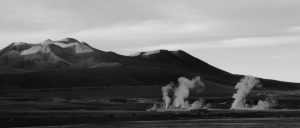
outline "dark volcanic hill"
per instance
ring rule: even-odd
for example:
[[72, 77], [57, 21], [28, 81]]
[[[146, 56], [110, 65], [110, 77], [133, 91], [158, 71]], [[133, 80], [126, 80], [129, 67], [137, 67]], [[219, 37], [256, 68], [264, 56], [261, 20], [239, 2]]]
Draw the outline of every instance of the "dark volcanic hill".
[[[57, 88], [80, 87], [92, 87], [115, 86], [145, 86], [162, 85], [172, 81], [176, 81], [177, 78], [182, 76], [191, 78], [195, 76], [200, 75], [205, 81], [217, 83], [226, 86], [233, 87], [239, 80], [242, 76], [232, 74], [217, 68], [181, 50], [177, 51], [159, 50], [148, 52], [142, 52], [129, 56], [120, 55], [113, 52], [107, 52], [96, 49], [83, 42], [70, 38], [57, 41], [47, 40], [39, 44], [31, 44], [22, 42], [18, 43], [13, 43], [6, 47], [0, 51], [0, 82], [1, 86], [16, 86], [26, 88]], [[296, 83], [292, 83], [261, 79], [264, 87], [274, 89], [300, 89], [300, 85]]]

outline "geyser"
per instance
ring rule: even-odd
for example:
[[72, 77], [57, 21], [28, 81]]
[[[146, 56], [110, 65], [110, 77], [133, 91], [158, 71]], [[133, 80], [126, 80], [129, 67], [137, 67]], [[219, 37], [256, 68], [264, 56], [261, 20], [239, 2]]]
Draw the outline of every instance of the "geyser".
[[204, 88], [205, 87], [203, 82], [201, 80], [200, 76], [198, 76], [191, 80], [190, 80], [184, 77], [182, 77], [178, 78], [178, 84], [177, 88], [174, 84], [175, 83], [171, 83], [163, 87], [162, 86], [162, 91], [163, 99], [165, 103], [165, 107], [167, 110], [170, 106], [171, 102], [170, 93], [173, 92], [173, 99], [174, 97], [173, 103], [173, 107], [179, 108], [186, 109], [194, 108], [200, 104], [201, 104], [201, 106], [203, 101], [194, 101], [196, 102], [194, 105], [194, 102], [191, 106], [188, 101], [185, 100], [189, 97], [190, 91], [191, 90], [196, 90], [197, 92], [201, 92]]
[[171, 82], [171, 83], [163, 87], [162, 87], [161, 91], [162, 90], [163, 99], [165, 102], [165, 107], [166, 109], [169, 108], [169, 104], [171, 103], [171, 98], [169, 96], [171, 91], [173, 91], [174, 86], [175, 86], [173, 82]]
[[237, 89], [237, 92], [233, 95], [234, 101], [231, 106], [231, 109], [248, 109], [261, 110], [268, 109], [272, 105], [274, 104], [274, 100], [267, 99], [263, 100], [259, 100], [257, 104], [255, 105], [250, 105], [246, 104], [246, 97], [250, 92], [253, 88], [258, 87], [256, 88], [262, 87], [262, 85], [258, 79], [252, 76], [246, 76], [243, 78], [236, 84], [235, 89]]
[[197, 89], [198, 92], [202, 91], [204, 87], [204, 85], [199, 76], [198, 76], [191, 80], [190, 80], [184, 77], [182, 77], [178, 78], [179, 85], [178, 86], [175, 90], [174, 92], [174, 96], [175, 98], [173, 102], [174, 107], [189, 108], [191, 108], [190, 107], [188, 103], [189, 102], [185, 102], [186, 98], [188, 98], [190, 90], [195, 89]]
[[234, 101], [232, 104], [231, 109], [242, 109], [247, 108], [246, 103], [246, 97], [255, 86], [260, 87], [263, 85], [260, 85], [260, 81], [254, 77], [250, 76], [246, 76], [243, 78], [236, 84], [235, 89], [237, 89], [237, 92], [233, 95]]

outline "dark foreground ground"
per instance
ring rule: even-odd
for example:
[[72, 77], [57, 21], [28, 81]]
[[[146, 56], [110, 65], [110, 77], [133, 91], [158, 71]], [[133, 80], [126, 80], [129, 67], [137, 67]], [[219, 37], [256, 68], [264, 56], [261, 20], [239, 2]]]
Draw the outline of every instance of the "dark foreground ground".
[[[146, 112], [145, 110], [152, 107], [154, 102], [161, 103], [160, 87], [125, 87], [123, 88], [92, 88], [41, 90], [20, 90], [19, 92], [3, 93], [0, 98], [0, 127], [41, 127], [52, 126], [75, 127], [125, 127], [123, 128], [140, 127], [175, 127], [175, 124], [181, 125], [201, 126], [209, 127], [214, 126], [218, 127], [249, 125], [260, 124], [272, 126], [276, 124], [287, 124], [282, 127], [299, 126], [300, 118], [300, 100], [299, 91], [291, 91], [287, 92], [275, 91], [254, 91], [253, 96], [260, 93], [265, 93], [272, 94], [278, 100], [276, 105], [272, 109], [263, 111], [229, 110], [231, 104], [233, 100], [231, 97], [232, 92], [228, 91], [224, 93], [224, 90], [215, 90], [213, 94], [211, 91], [204, 92], [200, 95], [192, 95], [190, 100], [194, 100], [200, 97], [204, 98], [206, 103], [209, 107], [208, 111], [196, 112]], [[121, 126], [118, 124], [125, 124]]]
[[207, 113], [185, 112], [156, 112], [134, 111], [21, 111], [17, 112], [17, 111], [12, 112], [6, 111], [1, 113], [0, 121], [1, 127], [6, 127], [29, 126], [57, 126], [68, 125], [91, 124], [99, 125], [103, 124], [107, 124], [115, 122], [123, 122], [125, 123], [129, 121], [151, 121], [174, 120], [179, 120], [208, 119], [220, 119], [220, 121], [228, 119], [233, 119], [250, 118], [254, 119], [263, 118], [268, 118], [276, 120], [283, 120], [300, 121], [300, 110], [279, 110], [257, 111], [243, 111], [231, 110], [217, 109], [213, 109], [206, 112]]
[[[83, 127], [87, 128], [96, 128], [100, 127], [111, 128], [299, 128], [300, 124], [299, 119], [290, 119], [258, 118], [241, 118], [239, 119], [203, 119], [181, 120], [173, 120], [151, 121], [135, 121], [123, 122], [105, 123], [100, 125], [94, 124], [89, 124], [71, 125], [59, 126], [65, 128], [70, 128], [70, 127], [74, 128], [79, 128]], [[55, 128], [57, 127], [52, 127]]]
[[98, 126], [117, 123], [128, 123], [128, 121], [155, 121], [178, 120], [184, 120], [188, 121], [198, 119], [198, 120], [202, 119], [204, 121], [215, 119], [216, 123], [224, 123], [225, 121], [230, 119], [232, 123], [236, 118], [236, 120], [247, 119], [249, 120], [256, 119], [258, 123], [258, 119], [268, 118], [270, 120], [286, 121], [290, 120], [292, 122], [300, 122], [300, 110], [279, 110], [257, 111], [240, 111], [232, 110], [216, 109], [212, 109], [204, 113], [190, 112], [156, 112], [134, 111], [33, 111], [15, 111], [13, 112], [5, 111], [0, 112], [0, 127], [10, 127], [49, 126], [79, 125], [82, 124], [98, 125]]

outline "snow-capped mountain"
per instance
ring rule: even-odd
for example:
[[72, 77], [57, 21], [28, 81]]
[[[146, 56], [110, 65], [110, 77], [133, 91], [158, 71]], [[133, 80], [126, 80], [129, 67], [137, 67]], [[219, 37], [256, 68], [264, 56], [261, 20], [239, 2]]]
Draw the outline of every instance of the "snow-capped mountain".
[[61, 40], [55, 41], [48, 39], [40, 43], [36, 44], [26, 43], [22, 42], [18, 43], [13, 43], [8, 46], [0, 51], [0, 67], [9, 68], [13, 68], [30, 70], [34, 70], [70, 68], [96, 68], [116, 66], [145, 66], [165, 68], [179, 68], [200, 71], [206, 73], [217, 75], [223, 74], [227, 75], [228, 73], [212, 66], [196, 58], [181, 50], [177, 51], [159, 50], [152, 51], [146, 52], [141, 52], [134, 55], [129, 56], [125, 56], [117, 54], [113, 52], [106, 52], [96, 49], [85, 43], [72, 38], [66, 38]]
[[0, 51], [0, 67], [22, 68], [29, 69], [43, 69], [52, 68], [73, 67], [88, 67], [92, 66], [99, 65], [97, 61], [97, 55], [94, 54], [99, 54], [102, 52], [99, 50], [97, 50], [91, 47], [87, 44], [83, 42], [79, 42], [78, 40], [71, 38], [66, 38], [61, 40], [55, 41], [48, 39], [38, 44], [33, 44], [21, 42], [17, 43], [13, 43], [6, 47]]
[[226, 72], [216, 68], [196, 58], [181, 50], [177, 51], [159, 50], [152, 51], [146, 52], [141, 52], [134, 55], [128, 56], [124, 56], [117, 54], [113, 52], [106, 52], [93, 48], [86, 43], [77, 40], [72, 38], [66, 38], [61, 40], [55, 41], [48, 39], [40, 43], [36, 44], [25, 43], [23, 42], [17, 43], [13, 43], [8, 46], [0, 51], [0, 67], [25, 69], [32, 70], [39, 69], [60, 68], [94, 68], [112, 66], [133, 65], [155, 66], [168, 68], [168, 67], [188, 69], [196, 69], [206, 73], [221, 74], [230, 74]]

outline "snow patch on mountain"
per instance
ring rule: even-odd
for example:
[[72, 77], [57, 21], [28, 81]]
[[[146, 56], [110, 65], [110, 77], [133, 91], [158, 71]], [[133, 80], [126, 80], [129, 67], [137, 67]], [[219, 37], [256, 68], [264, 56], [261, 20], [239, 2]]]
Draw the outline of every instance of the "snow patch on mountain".
[[133, 57], [138, 56], [144, 53], [142, 52], [138, 52], [130, 55], [129, 56]]
[[19, 54], [22, 55], [27, 55], [34, 54], [39, 52], [44, 53], [49, 53], [50, 51], [49, 47], [48, 46], [48, 45], [39, 44], [39, 45], [34, 46], [26, 50], [24, 50]]
[[75, 46], [75, 49], [76, 53], [84, 53], [93, 52], [93, 50], [89, 47], [79, 42], [71, 43], [68, 44], [56, 42], [53, 44], [60, 46], [60, 47], [65, 48]]
[[147, 56], [151, 55], [158, 54], [162, 51], [160, 50], [154, 50], [156, 51], [151, 51], [143, 53], [143, 56]]
[[56, 42], [66, 43], [70, 43], [79, 42], [79, 41], [73, 38], [65, 38]]
[[129, 55], [132, 57], [138, 56], [142, 56], [146, 57], [151, 55], [158, 54], [162, 51], [160, 50], [156, 50], [154, 51], [142, 52], [138, 52], [134, 54]]
[[[51, 49], [49, 47], [50, 44], [54, 44], [62, 48], [66, 48], [75, 46], [75, 52], [76, 54], [83, 53], [93, 52], [93, 49], [91, 47], [84, 45], [86, 44], [81, 43], [74, 39], [76, 41], [72, 42], [71, 43], [69, 38], [58, 41], [53, 41], [49, 39], [46, 40], [39, 44], [21, 52], [20, 55], [27, 55], [34, 54], [39, 52], [44, 53], [50, 53], [51, 51]], [[69, 43], [64, 43], [64, 42], [68, 42]]]
[[64, 60], [52, 53], [50, 53], [48, 60], [50, 62], [59, 63], [57, 62], [62, 62], [66, 63], [70, 65], [72, 65], [72, 64]]
[[13, 45], [16, 46], [28, 44], [24, 42], [13, 42]]

